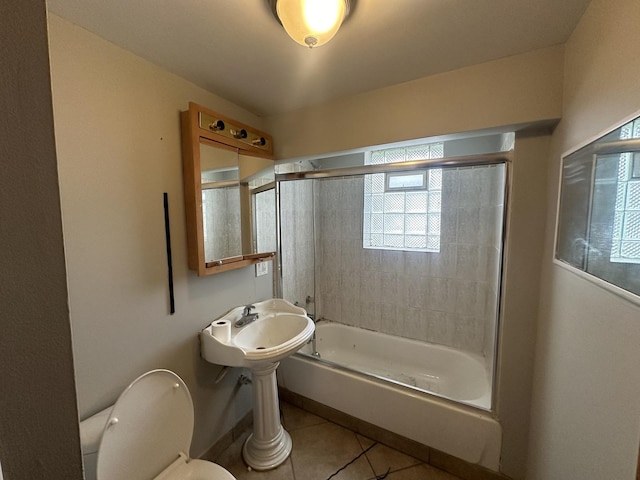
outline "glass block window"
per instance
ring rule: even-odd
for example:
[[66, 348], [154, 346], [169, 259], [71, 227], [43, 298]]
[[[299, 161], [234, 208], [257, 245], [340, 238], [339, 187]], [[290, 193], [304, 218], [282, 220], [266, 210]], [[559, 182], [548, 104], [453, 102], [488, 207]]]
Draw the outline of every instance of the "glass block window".
[[[364, 176], [364, 213], [363, 248], [431, 252], [440, 252], [441, 201], [442, 187], [442, 168], [415, 171], [371, 174]], [[371, 151], [366, 157], [366, 164], [385, 164], [437, 158], [444, 158], [443, 142], [422, 145]]]
[[[636, 152], [621, 153], [618, 165], [618, 176], [614, 216], [611, 258], [611, 262], [632, 263], [640, 263], [640, 153]], [[640, 138], [640, 119], [637, 119], [621, 128], [620, 139]]]

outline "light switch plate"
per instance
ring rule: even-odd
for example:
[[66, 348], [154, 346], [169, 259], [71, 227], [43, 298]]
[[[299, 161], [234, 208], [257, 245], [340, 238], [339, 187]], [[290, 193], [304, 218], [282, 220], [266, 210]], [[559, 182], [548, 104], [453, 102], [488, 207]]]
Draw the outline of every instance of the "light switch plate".
[[260, 262], [255, 265], [256, 273], [256, 277], [262, 276], [267, 274], [268, 272], [268, 262]]

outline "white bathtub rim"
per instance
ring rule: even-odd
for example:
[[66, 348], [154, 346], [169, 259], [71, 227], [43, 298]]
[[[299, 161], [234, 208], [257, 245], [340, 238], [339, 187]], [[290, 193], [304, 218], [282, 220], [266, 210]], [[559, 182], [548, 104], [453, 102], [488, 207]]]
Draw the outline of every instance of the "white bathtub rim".
[[365, 377], [369, 377], [381, 383], [390, 383], [400, 388], [409, 390], [417, 393], [421, 395], [436, 397], [454, 406], [458, 406], [462, 408], [468, 408], [474, 411], [491, 414], [491, 416], [495, 416], [491, 406], [485, 407], [486, 404], [490, 404], [490, 392], [484, 393], [486, 394], [478, 399], [469, 401], [465, 400], [454, 399], [442, 394], [424, 389], [381, 375], [356, 369], [319, 357], [299, 351], [294, 354], [295, 357], [299, 357], [312, 362], [317, 362], [323, 364], [328, 367], [338, 369], [354, 375], [361, 375]]
[[336, 368], [343, 369], [351, 373], [368, 376], [419, 392], [430, 395], [458, 404], [471, 407], [486, 412], [496, 412], [491, 400], [492, 396], [491, 373], [487, 370], [485, 358], [479, 354], [448, 346], [404, 337], [399, 337], [356, 326], [348, 325], [324, 319], [316, 323], [316, 334], [322, 331], [324, 327], [328, 329], [349, 330], [357, 330], [362, 331], [366, 334], [376, 336], [391, 336], [402, 342], [406, 342], [419, 348], [428, 347], [428, 349], [458, 358], [465, 357], [464, 361], [471, 361], [480, 366], [484, 375], [485, 388], [481, 396], [470, 399], [458, 398], [412, 385], [372, 372], [360, 370], [322, 357], [317, 357], [302, 350], [298, 351], [296, 355], [304, 356], [314, 361], [319, 361]]
[[452, 352], [455, 354], [462, 354], [470, 357], [484, 365], [486, 358], [479, 353], [452, 346], [401, 336], [382, 332], [365, 327], [343, 323], [324, 318], [316, 320], [316, 326], [321, 328], [324, 325], [334, 327], [352, 329], [356, 329], [373, 334], [394, 337], [413, 344], [420, 345], [427, 345], [435, 350], [440, 350], [448, 353]]

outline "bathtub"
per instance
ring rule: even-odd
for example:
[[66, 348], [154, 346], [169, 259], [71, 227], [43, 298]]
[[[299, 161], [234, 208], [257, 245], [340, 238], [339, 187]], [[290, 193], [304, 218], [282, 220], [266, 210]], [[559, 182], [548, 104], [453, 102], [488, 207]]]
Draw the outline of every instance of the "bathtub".
[[334, 323], [319, 321], [316, 328], [316, 347], [321, 359], [311, 357], [312, 347], [309, 343], [298, 353], [282, 361], [278, 369], [278, 383], [286, 389], [408, 438], [466, 461], [498, 471], [501, 443], [501, 427], [489, 412], [491, 387], [488, 374], [481, 358], [449, 348]]

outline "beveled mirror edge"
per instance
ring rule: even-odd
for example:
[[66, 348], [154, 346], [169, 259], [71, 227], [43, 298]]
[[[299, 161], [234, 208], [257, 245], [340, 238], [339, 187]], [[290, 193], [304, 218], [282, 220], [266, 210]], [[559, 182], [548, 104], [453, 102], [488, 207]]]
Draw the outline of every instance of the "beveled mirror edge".
[[[185, 215], [187, 233], [188, 267], [201, 277], [272, 260], [275, 256], [275, 252], [253, 253], [207, 262], [205, 258], [202, 205], [201, 180], [200, 175], [201, 163], [199, 146], [201, 142], [208, 144], [218, 145], [223, 148], [236, 147], [240, 153], [247, 156], [273, 160], [273, 139], [269, 134], [237, 121], [193, 102], [189, 102], [189, 109], [180, 113], [182, 141], [183, 171]], [[226, 136], [217, 136], [212, 132], [200, 127], [200, 116], [201, 112], [242, 128], [253, 134], [262, 137], [266, 140], [266, 148], [259, 148]], [[241, 236], [243, 244], [243, 252], [251, 246], [251, 226], [245, 231], [247, 220], [243, 220]]]

